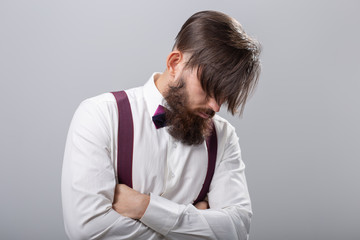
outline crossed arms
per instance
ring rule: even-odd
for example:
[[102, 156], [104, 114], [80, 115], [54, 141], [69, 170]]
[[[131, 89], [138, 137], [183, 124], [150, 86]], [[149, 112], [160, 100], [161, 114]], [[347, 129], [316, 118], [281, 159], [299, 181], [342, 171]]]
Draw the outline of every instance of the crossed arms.
[[[120, 214], [126, 217], [133, 218], [131, 219], [137, 220], [141, 219], [145, 212], [149, 204], [150, 200], [150, 196], [145, 194], [140, 193], [124, 184], [117, 184], [115, 189], [115, 193], [113, 205], [113, 209]], [[209, 208], [208, 201], [200, 201], [194, 206], [198, 209], [204, 210]]]
[[87, 102], [79, 106], [72, 120], [68, 134], [64, 157], [62, 177], [62, 198], [65, 229], [70, 239], [186, 239], [247, 239], [250, 225], [251, 209], [244, 171], [245, 167], [240, 155], [240, 149], [234, 129], [230, 128], [228, 130], [226, 143], [218, 148], [224, 151], [215, 171], [208, 195], [209, 207], [203, 201], [200, 205], [184, 204], [179, 204], [155, 194], [145, 195], [123, 185], [116, 184], [114, 166], [111, 160], [111, 139], [107, 128], [99, 116], [99, 107], [93, 103]]

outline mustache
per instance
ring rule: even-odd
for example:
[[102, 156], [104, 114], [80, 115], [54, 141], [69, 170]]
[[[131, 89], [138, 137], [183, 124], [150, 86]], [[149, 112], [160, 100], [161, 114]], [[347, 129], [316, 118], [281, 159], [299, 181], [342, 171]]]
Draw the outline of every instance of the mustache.
[[192, 112], [200, 112], [205, 114], [209, 116], [209, 118], [211, 118], [215, 115], [215, 111], [211, 110], [213, 109], [197, 108], [199, 109], [196, 109]]
[[212, 109], [207, 109], [207, 111], [205, 112], [208, 116], [209, 114], [210, 119], [211, 118], [215, 115], [215, 111], [211, 110]]

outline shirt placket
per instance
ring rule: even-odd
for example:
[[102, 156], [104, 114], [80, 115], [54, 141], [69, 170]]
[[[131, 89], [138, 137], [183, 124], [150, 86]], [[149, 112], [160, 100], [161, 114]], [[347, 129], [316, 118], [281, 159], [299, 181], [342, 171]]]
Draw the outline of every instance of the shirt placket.
[[164, 186], [165, 186], [162, 196], [168, 196], [176, 186], [176, 184], [178, 181], [180, 176], [176, 173], [177, 161], [179, 161], [180, 154], [178, 153], [179, 143], [174, 140], [170, 135], [169, 138], [167, 152], [166, 164], [167, 164], [164, 178], [165, 182]]

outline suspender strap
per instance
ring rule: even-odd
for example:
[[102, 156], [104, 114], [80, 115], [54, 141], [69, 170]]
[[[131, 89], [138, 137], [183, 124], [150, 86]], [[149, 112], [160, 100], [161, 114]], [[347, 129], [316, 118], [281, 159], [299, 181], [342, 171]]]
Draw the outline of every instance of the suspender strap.
[[134, 134], [132, 114], [130, 104], [127, 95], [124, 91], [112, 92], [115, 97], [118, 108], [118, 115], [119, 119], [118, 126], [118, 143], [117, 164], [118, 182], [126, 185], [132, 188], [132, 171], [133, 149], [133, 144]]
[[208, 163], [207, 174], [205, 180], [205, 181], [199, 195], [193, 204], [195, 205], [197, 203], [205, 199], [206, 196], [209, 191], [210, 184], [212, 180], [215, 168], [217, 152], [217, 138], [216, 131], [214, 123], [212, 123], [213, 127], [212, 133], [211, 135], [206, 141], [208, 156]]

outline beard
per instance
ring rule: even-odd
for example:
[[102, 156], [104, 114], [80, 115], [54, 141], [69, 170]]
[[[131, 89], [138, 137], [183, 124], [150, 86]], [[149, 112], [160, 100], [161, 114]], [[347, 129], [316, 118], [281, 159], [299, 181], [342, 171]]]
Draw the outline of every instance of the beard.
[[[185, 83], [182, 75], [179, 80], [179, 84], [175, 86], [170, 86], [166, 93], [164, 95], [166, 102], [165, 108], [166, 124], [169, 133], [172, 137], [181, 142], [188, 145], [198, 145], [204, 142], [207, 137], [211, 135], [212, 129], [212, 123], [211, 119], [215, 113], [212, 109], [205, 109], [199, 108], [191, 111], [188, 107], [188, 95], [185, 88]], [[204, 112], [210, 117], [206, 119], [195, 114], [195, 112]]]

